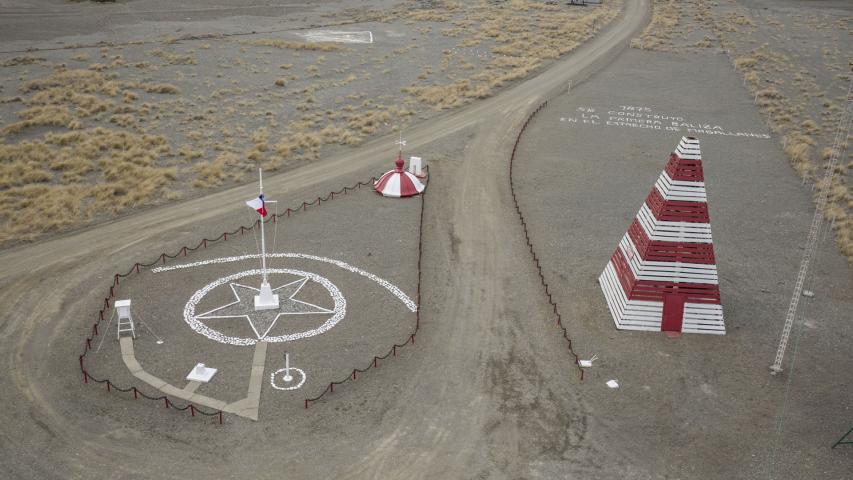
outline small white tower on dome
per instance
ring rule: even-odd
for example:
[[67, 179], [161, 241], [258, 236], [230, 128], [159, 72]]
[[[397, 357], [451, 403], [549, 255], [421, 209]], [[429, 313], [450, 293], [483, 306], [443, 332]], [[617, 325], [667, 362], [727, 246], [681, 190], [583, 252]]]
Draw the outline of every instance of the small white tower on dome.
[[409, 166], [408, 171], [416, 176], [420, 178], [424, 177], [422, 166], [422, 158], [415, 156], [411, 156], [409, 160]]

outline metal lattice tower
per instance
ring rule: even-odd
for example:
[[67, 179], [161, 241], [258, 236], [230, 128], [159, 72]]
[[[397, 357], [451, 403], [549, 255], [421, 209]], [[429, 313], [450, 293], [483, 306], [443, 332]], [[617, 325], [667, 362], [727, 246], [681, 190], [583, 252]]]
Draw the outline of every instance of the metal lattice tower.
[[774, 362], [769, 369], [774, 376], [782, 371], [782, 363], [790, 334], [792, 329], [803, 287], [811, 262], [817, 249], [819, 234], [823, 224], [825, 207], [839, 157], [846, 147], [849, 134], [852, 99], [851, 94], [853, 87], [853, 80], [850, 81], [844, 111], [835, 136], [833, 146], [833, 152], [823, 178], [823, 189], [819, 195], [813, 220], [809, 231], [794, 290], [787, 313], [780, 341]]

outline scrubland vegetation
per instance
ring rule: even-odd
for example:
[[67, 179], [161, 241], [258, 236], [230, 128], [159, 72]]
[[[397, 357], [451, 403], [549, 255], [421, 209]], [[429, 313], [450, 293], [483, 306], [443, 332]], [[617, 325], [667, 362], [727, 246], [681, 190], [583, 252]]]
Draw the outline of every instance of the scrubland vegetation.
[[[807, 10], [788, 18], [778, 18], [766, 12], [760, 19], [753, 18], [748, 10], [733, 1], [687, 0], [653, 0], [653, 21], [638, 39], [631, 42], [634, 48], [664, 51], [690, 51], [705, 50], [728, 55], [734, 68], [742, 75], [744, 86], [749, 92], [769, 128], [779, 139], [792, 167], [805, 182], [813, 182], [816, 193], [829, 188], [825, 214], [834, 230], [836, 242], [843, 253], [853, 262], [853, 198], [849, 185], [851, 166], [847, 141], [842, 142], [837, 152], [833, 147], [837, 128], [841, 120], [850, 78], [848, 66], [851, 60], [849, 49], [843, 48], [849, 44], [850, 19], [826, 16]], [[840, 156], [831, 185], [825, 185], [822, 179], [828, 162], [834, 154]], [[790, 40], [793, 30], [815, 41]]]
[[[204, 189], [233, 184], [260, 166], [274, 172], [318, 160], [331, 149], [357, 146], [372, 136], [402, 129], [413, 119], [490, 96], [578, 46], [618, 13], [621, 1], [608, 1], [604, 6], [580, 8], [528, 0], [515, 0], [499, 5], [484, 0], [473, 2], [456, 1], [412, 2], [384, 11], [337, 12], [327, 19], [330, 25], [347, 22], [347, 30], [359, 30], [352, 22], [378, 22], [412, 35], [390, 44], [393, 36], [373, 44], [311, 42], [287, 33], [230, 37], [215, 33], [183, 38], [141, 39], [117, 45], [102, 42], [91, 46], [70, 44], [57, 51], [34, 52], [0, 60], [0, 246], [104, 219], [136, 207], [200, 194]], [[424, 46], [442, 45], [437, 52]]]

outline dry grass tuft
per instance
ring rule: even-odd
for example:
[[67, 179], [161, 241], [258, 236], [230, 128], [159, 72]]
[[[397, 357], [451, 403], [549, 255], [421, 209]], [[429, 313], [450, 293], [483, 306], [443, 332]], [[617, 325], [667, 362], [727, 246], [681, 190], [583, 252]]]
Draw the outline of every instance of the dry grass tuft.
[[343, 47], [334, 43], [323, 42], [309, 43], [304, 43], [280, 40], [278, 39], [258, 39], [256, 40], [242, 40], [238, 43], [245, 45], [273, 47], [283, 49], [327, 52], [343, 50]]
[[47, 59], [43, 58], [26, 55], [24, 56], [16, 56], [11, 59], [0, 62], [0, 67], [7, 67], [23, 65], [27, 65], [44, 62]]
[[219, 185], [229, 179], [238, 179], [242, 176], [242, 172], [235, 168], [241, 164], [240, 158], [230, 152], [222, 152], [217, 158], [210, 162], [203, 162], [196, 164], [195, 168], [197, 175], [192, 185], [197, 188], [207, 188]]
[[812, 149], [815, 143], [811, 136], [798, 131], [794, 131], [786, 135], [784, 151], [788, 156], [793, 167], [801, 177], [806, 178], [810, 177], [813, 173], [815, 169], [811, 161]]
[[137, 84], [138, 87], [144, 90], [149, 93], [172, 94], [176, 94], [181, 93], [179, 89], [173, 85], [169, 84]]
[[197, 62], [194, 56], [190, 54], [185, 54], [173, 53], [158, 49], [147, 52], [148, 55], [160, 58], [168, 65], [195, 65]]

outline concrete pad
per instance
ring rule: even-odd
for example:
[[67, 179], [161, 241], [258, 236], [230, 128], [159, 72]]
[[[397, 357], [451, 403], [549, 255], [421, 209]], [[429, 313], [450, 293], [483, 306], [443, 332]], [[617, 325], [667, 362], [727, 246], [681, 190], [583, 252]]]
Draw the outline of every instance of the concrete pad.
[[192, 394], [201, 384], [201, 382], [197, 381], [191, 381], [187, 383], [188, 384], [184, 387], [183, 391], [187, 393], [188, 394]]
[[266, 352], [268, 343], [263, 341], [259, 341], [256, 345], [254, 351], [252, 365], [255, 366], [259, 366], [263, 367], [265, 365], [266, 357]]
[[170, 384], [164, 382], [164, 384], [158, 389], [167, 395], [173, 396], [178, 398], [185, 399], [189, 398], [189, 395], [181, 389], [178, 388]]
[[228, 406], [226, 402], [211, 398], [203, 395], [197, 394], [192, 394], [187, 400], [195, 404], [205, 406], [219, 410], [225, 411], [225, 407]]
[[159, 390], [168, 383], [142, 370], [133, 375], [138, 378], [144, 382]]

